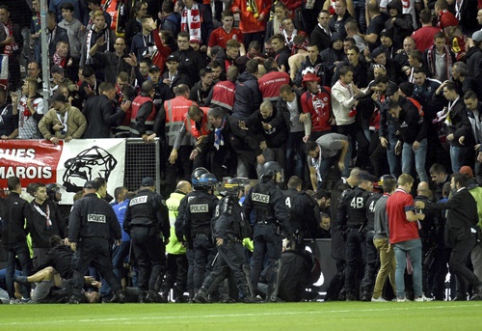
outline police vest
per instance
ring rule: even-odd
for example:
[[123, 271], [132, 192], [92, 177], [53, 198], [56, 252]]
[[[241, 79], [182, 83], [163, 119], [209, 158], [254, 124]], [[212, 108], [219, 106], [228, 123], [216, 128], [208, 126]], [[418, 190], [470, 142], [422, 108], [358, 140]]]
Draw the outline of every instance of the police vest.
[[135, 134], [140, 135], [139, 131], [137, 129], [137, 124], [136, 120], [138, 112], [140, 108], [144, 103], [148, 102], [152, 102], [152, 110], [145, 122], [146, 134], [150, 135], [153, 131], [153, 127], [156, 114], [155, 108], [151, 98], [146, 96], [139, 95], [134, 99], [132, 103], [131, 120], [131, 133]]
[[370, 193], [358, 187], [357, 187], [348, 194], [344, 201], [347, 212], [348, 221], [347, 223], [349, 227], [358, 227], [367, 222], [366, 213], [366, 204], [369, 197]]
[[211, 222], [214, 214], [213, 199], [217, 199], [216, 197], [211, 195], [206, 192], [202, 191], [195, 191], [187, 196], [186, 217], [191, 226], [191, 230], [194, 234], [199, 232], [208, 234], [211, 233]]
[[211, 132], [207, 113], [208, 115], [209, 108], [207, 107], [201, 107], [201, 108], [203, 112], [203, 116], [201, 124], [201, 128], [199, 131], [196, 126], [196, 122], [190, 118], [190, 117], [187, 111], [183, 116], [184, 118], [184, 124], [187, 132], [197, 140], [200, 136], [204, 136], [209, 134]]
[[231, 112], [234, 104], [235, 98], [235, 93], [236, 83], [229, 81], [221, 81], [214, 85], [213, 90], [211, 102], [212, 106], [213, 105], [219, 106]]
[[157, 225], [157, 221], [156, 212], [155, 208], [153, 204], [153, 195], [157, 194], [149, 190], [142, 190], [134, 197], [130, 200], [129, 204], [129, 208], [131, 212], [131, 220], [130, 224], [135, 225], [146, 226]]
[[268, 183], [259, 183], [251, 190], [250, 197], [252, 201], [255, 211], [255, 220], [258, 222], [267, 221], [269, 222], [274, 220], [274, 213], [272, 208], [270, 204], [270, 193], [271, 189]]
[[188, 110], [190, 106], [197, 104], [192, 101], [187, 99], [183, 96], [179, 96], [172, 99], [168, 100], [164, 102], [164, 108], [166, 112], [166, 134], [168, 141], [168, 146], [173, 146], [176, 138], [177, 134], [181, 128], [184, 121], [183, 119]]

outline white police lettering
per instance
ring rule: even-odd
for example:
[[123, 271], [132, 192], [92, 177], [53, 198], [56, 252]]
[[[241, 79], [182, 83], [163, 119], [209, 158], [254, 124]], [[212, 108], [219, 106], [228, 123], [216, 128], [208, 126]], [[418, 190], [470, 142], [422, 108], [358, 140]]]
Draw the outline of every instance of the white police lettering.
[[192, 204], [194, 205], [190, 205], [190, 212], [193, 213], [205, 213], [209, 211], [209, 209], [208, 204]]
[[270, 196], [268, 195], [257, 193], [252, 193], [252, 201], [259, 202], [263, 203], [268, 204], [270, 200]]
[[90, 222], [102, 223], [106, 223], [106, 216], [101, 214], [88, 214], [87, 217], [87, 221]]
[[131, 200], [129, 204], [131, 207], [135, 205], [142, 204], [146, 203], [148, 197], [146, 196], [141, 196], [131, 199]]

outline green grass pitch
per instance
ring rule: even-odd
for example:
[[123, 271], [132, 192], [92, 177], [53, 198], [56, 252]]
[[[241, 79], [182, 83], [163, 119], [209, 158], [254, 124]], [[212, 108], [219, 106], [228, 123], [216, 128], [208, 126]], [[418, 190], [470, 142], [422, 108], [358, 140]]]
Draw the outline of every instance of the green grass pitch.
[[41, 305], [0, 305], [0, 330], [107, 330], [111, 331], [124, 330], [140, 331], [147, 330], [263, 330], [380, 330], [393, 331], [400, 330], [407, 331], [422, 330], [426, 331], [451, 330], [482, 330], [482, 302], [476, 302], [376, 303], [352, 302], [312, 303], [242, 304], [123, 304]]

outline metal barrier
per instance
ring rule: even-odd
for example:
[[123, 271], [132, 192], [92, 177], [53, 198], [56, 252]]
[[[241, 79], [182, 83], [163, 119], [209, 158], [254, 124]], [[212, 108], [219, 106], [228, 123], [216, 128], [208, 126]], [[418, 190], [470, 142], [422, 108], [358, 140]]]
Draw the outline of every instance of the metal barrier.
[[145, 143], [141, 138], [128, 138], [126, 142], [125, 167], [124, 172], [124, 186], [130, 191], [135, 191], [140, 187], [142, 179], [145, 177], [150, 177], [155, 180], [157, 192], [160, 192], [160, 141], [156, 138], [154, 142], [150, 143]]

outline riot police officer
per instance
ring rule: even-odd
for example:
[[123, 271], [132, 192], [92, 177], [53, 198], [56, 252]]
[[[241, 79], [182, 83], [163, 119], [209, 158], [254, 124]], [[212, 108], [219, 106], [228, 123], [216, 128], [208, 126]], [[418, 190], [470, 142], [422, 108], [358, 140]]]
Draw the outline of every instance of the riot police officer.
[[183, 242], [185, 236], [189, 249], [194, 251], [194, 273], [193, 275], [194, 289], [195, 294], [201, 288], [204, 278], [205, 272], [212, 270], [211, 266], [217, 252], [212, 236], [211, 221], [213, 217], [216, 206], [219, 200], [213, 193], [214, 186], [217, 182], [216, 177], [204, 168], [197, 168], [192, 172], [191, 182], [194, 190], [182, 199], [179, 208], [178, 218], [176, 221], [176, 234], [179, 240]]
[[254, 229], [254, 250], [252, 259], [251, 276], [252, 286], [257, 287], [265, 256], [269, 259], [269, 263], [267, 272], [268, 288], [266, 301], [271, 302], [277, 301], [277, 294], [280, 266], [280, 260], [282, 249], [282, 237], [291, 236], [291, 230], [289, 222], [289, 216], [281, 190], [277, 187], [276, 182], [281, 179], [281, 167], [277, 162], [271, 161], [264, 164], [262, 170], [261, 182], [256, 185], [251, 189], [244, 202], [244, 209], [245, 215], [250, 215], [253, 210], [255, 222]]
[[[130, 234], [134, 255], [137, 262], [138, 272], [139, 302], [164, 302], [163, 298], [158, 293], [158, 280], [161, 279], [165, 270], [165, 244], [168, 242], [170, 234], [170, 226], [168, 216], [168, 211], [164, 198], [159, 194], [155, 192], [155, 181], [151, 178], [147, 177], [142, 180], [140, 189], [136, 195], [131, 199], [127, 208], [123, 225], [124, 230]], [[163, 240], [159, 237], [162, 231]]]
[[73, 283], [73, 293], [68, 303], [74, 304], [80, 302], [82, 288], [84, 283], [84, 275], [89, 265], [93, 266], [109, 284], [115, 294], [110, 302], [125, 302], [125, 296], [121, 290], [121, 285], [114, 273], [109, 249], [111, 236], [112, 233], [119, 245], [122, 237], [120, 225], [112, 208], [107, 202], [99, 198], [96, 193], [99, 188], [94, 181], [87, 181], [84, 186], [85, 196], [74, 203], [69, 219], [69, 240], [71, 248], [75, 252], [72, 261], [74, 270]]
[[245, 259], [242, 242], [244, 238], [251, 237], [251, 227], [244, 215], [241, 207], [239, 201], [243, 191], [242, 180], [236, 178], [232, 178], [227, 181], [221, 194], [223, 197], [216, 208], [215, 214], [214, 233], [218, 250], [218, 256], [213, 271], [206, 277], [200, 290], [194, 298], [194, 302], [203, 303], [208, 302], [208, 295], [215, 289], [219, 283], [228, 276], [230, 270], [233, 272], [235, 281], [238, 288], [243, 295], [243, 302], [249, 303], [255, 301], [249, 280], [249, 269], [245, 264]]
[[351, 301], [356, 300], [356, 283], [355, 279], [357, 272], [357, 266], [361, 258], [364, 266], [366, 251], [366, 231], [367, 219], [366, 215], [367, 205], [367, 199], [371, 196], [373, 189], [373, 183], [377, 178], [366, 172], [361, 172], [359, 176], [359, 182], [357, 187], [353, 190], [345, 190], [340, 198], [338, 209], [338, 224], [346, 233], [346, 261], [345, 278], [346, 300]]

